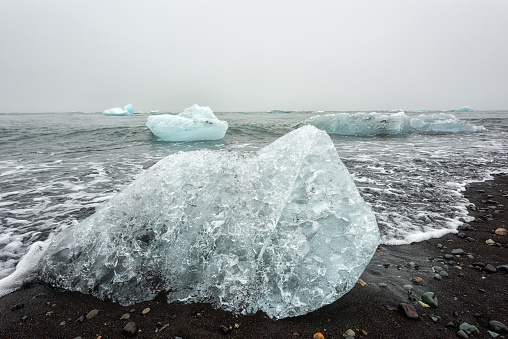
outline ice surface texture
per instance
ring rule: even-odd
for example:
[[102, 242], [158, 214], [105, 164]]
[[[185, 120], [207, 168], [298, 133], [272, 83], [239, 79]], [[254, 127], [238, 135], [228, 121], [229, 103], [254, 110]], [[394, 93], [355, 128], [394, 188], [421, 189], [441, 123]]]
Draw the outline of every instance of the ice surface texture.
[[219, 120], [213, 113], [209, 107], [203, 107], [195, 105], [186, 109], [181, 113], [177, 115], [164, 115], [148, 116], [146, 126], [151, 130], [153, 134], [165, 141], [188, 141], [211, 140], [218, 140], [223, 138], [228, 128], [227, 122]]
[[406, 134], [413, 132], [476, 132], [485, 131], [484, 126], [475, 126], [467, 122], [461, 120], [450, 114], [439, 113], [435, 114], [423, 114], [411, 119], [404, 112], [400, 112], [391, 114], [371, 112], [373, 113], [348, 113], [330, 114], [314, 116], [304, 121], [304, 123], [313, 125], [332, 134], [351, 135], [364, 135], [385, 134], [389, 135]]
[[103, 114], [105, 115], [112, 116], [133, 116], [133, 105], [131, 104], [125, 105], [123, 109], [118, 107], [108, 109], [104, 110]]
[[304, 126], [284, 136], [256, 153], [243, 153], [204, 150], [178, 153], [165, 158], [149, 169], [127, 188], [108, 202], [91, 217], [57, 235], [42, 260], [44, 264], [41, 273], [44, 280], [58, 286], [127, 304], [151, 299], [160, 291], [169, 291], [168, 301], [208, 302], [218, 308], [244, 314], [261, 310], [275, 318], [301, 315], [334, 301], [352, 288], [370, 260], [379, 243], [379, 232], [374, 213], [361, 197], [347, 169], [340, 159], [328, 135], [312, 126]]

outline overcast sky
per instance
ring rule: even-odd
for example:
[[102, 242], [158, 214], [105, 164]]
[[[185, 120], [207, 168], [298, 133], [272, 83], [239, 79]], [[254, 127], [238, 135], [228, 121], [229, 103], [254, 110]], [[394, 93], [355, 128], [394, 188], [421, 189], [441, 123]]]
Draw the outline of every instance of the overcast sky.
[[342, 1], [338, 0], [188, 0], [182, 1], [74, 0], [0, 0], [0, 112], [97, 111], [132, 103], [136, 110], [180, 111], [193, 104], [208, 106], [215, 111], [296, 110], [315, 110], [454, 109], [467, 105], [477, 109], [508, 109], [508, 0], [399, 0]]

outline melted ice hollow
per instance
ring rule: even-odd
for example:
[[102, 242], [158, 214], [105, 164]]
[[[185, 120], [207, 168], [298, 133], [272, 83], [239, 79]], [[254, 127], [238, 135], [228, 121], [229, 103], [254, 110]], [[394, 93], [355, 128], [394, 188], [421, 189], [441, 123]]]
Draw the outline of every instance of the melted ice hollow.
[[273, 318], [301, 315], [333, 302], [351, 289], [369, 262], [379, 243], [379, 232], [373, 212], [363, 200], [328, 135], [312, 126], [304, 126], [282, 137], [256, 153], [242, 153], [204, 150], [178, 153], [165, 158], [149, 169], [127, 188], [109, 201], [93, 215], [77, 225], [62, 231], [50, 245], [43, 259], [42, 276], [48, 283], [126, 304], [152, 299], [161, 291], [168, 291], [168, 301], [209, 302], [218, 308], [243, 314], [263, 311]]

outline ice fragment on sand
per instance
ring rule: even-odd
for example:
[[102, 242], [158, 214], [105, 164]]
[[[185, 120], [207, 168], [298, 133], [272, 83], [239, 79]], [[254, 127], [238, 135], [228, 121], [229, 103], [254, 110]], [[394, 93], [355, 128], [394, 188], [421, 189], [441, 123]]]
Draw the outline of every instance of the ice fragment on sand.
[[286, 135], [254, 154], [204, 150], [170, 155], [149, 169], [127, 188], [104, 205], [93, 215], [82, 222], [61, 232], [51, 244], [42, 261], [44, 265], [41, 273], [44, 280], [58, 286], [127, 304], [151, 299], [163, 290], [169, 291], [168, 301], [209, 302], [218, 308], [244, 314], [262, 311], [275, 318], [301, 315], [334, 301], [353, 287], [374, 253], [379, 242], [379, 232], [373, 212], [363, 200], [328, 135], [312, 126], [305, 126]]

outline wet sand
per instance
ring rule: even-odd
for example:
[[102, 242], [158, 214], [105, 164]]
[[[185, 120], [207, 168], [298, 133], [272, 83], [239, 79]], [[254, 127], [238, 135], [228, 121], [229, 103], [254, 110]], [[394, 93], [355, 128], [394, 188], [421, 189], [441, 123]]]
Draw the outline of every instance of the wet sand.
[[[135, 322], [138, 330], [136, 338], [310, 338], [319, 331], [326, 338], [342, 338], [346, 330], [352, 329], [358, 338], [455, 338], [462, 322], [476, 326], [480, 332], [474, 338], [491, 338], [489, 323], [493, 319], [508, 326], [508, 235], [495, 235], [496, 228], [507, 228], [508, 180], [507, 175], [495, 175], [494, 180], [469, 184], [464, 194], [475, 207], [467, 210], [476, 220], [469, 222], [470, 228], [458, 231], [463, 234], [449, 234], [441, 238], [403, 246], [381, 246], [361, 277], [362, 284], [358, 283], [351, 291], [334, 303], [303, 316], [273, 321], [262, 313], [246, 316], [236, 316], [228, 312], [213, 309], [207, 304], [178, 305], [166, 303], [164, 294], [154, 300], [126, 307], [78, 293], [59, 290], [36, 281], [0, 299], [0, 338], [124, 338], [122, 330], [127, 323]], [[438, 308], [422, 307], [419, 302], [422, 293], [434, 292], [438, 299]], [[401, 303], [412, 305], [418, 314], [418, 318], [410, 319], [397, 307]], [[100, 312], [91, 319], [77, 320], [95, 308]], [[448, 272], [448, 277], [436, 277], [437, 271], [441, 268]], [[410, 295], [402, 285], [414, 286]], [[451, 254], [454, 249], [462, 249], [465, 254]], [[151, 312], [142, 316], [142, 311], [148, 306]], [[499, 332], [499, 338], [508, 337], [508, 333]], [[119, 319], [128, 313], [131, 319]], [[489, 273], [490, 265], [498, 271]], [[495, 244], [485, 244], [491, 238]]]

